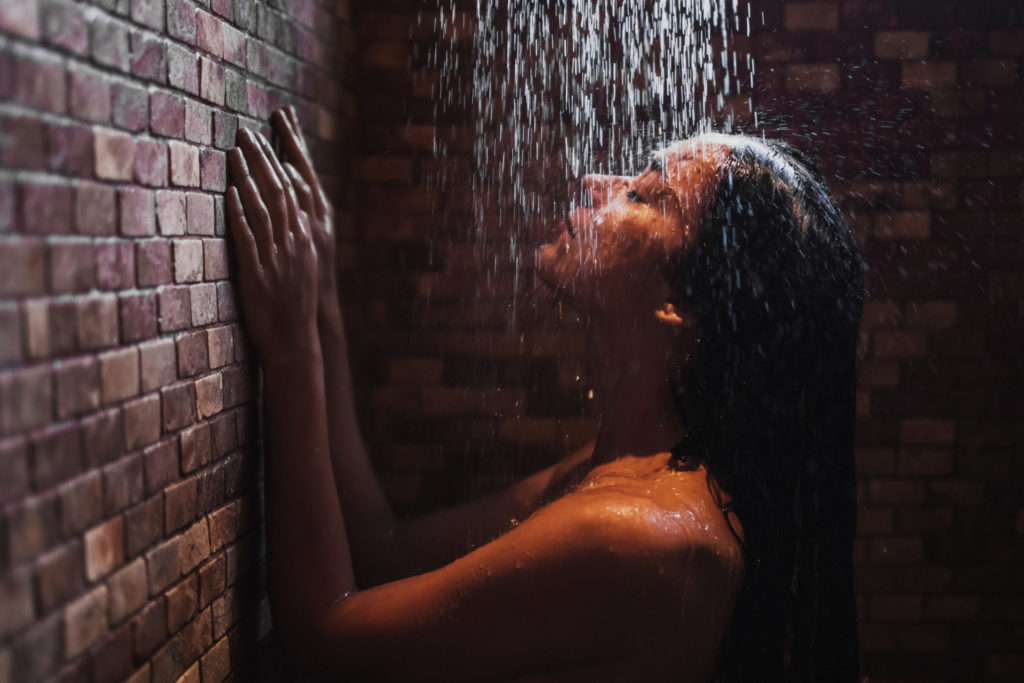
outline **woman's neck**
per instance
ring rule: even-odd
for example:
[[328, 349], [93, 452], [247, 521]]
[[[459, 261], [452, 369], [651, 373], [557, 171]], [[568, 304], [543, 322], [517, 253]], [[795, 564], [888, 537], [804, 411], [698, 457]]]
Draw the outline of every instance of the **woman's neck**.
[[589, 339], [591, 368], [601, 412], [601, 422], [592, 460], [594, 465], [614, 460], [625, 455], [647, 456], [668, 451], [682, 439], [686, 432], [686, 423], [673, 393], [673, 338], [669, 329], [654, 321], [645, 324], [628, 321], [599, 321]]

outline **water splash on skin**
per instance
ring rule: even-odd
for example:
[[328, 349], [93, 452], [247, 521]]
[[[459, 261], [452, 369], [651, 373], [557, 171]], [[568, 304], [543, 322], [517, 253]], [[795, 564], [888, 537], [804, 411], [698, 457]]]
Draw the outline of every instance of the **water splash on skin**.
[[[491, 272], [531, 263], [533, 248], [552, 233], [541, 234], [579, 201], [566, 190], [587, 173], [632, 173], [644, 165], [651, 150], [672, 141], [717, 129], [732, 132], [734, 121], [729, 106], [748, 106], [754, 70], [750, 56], [737, 51], [732, 37], [750, 34], [752, 19], [749, 6], [739, 0], [648, 0], [639, 3], [616, 0], [511, 0], [506, 3], [477, 0], [474, 18], [457, 10], [455, 1], [442, 5], [434, 20], [438, 40], [427, 62], [441, 73], [434, 110], [438, 121], [451, 111], [472, 117], [472, 208], [478, 261], [491, 263]], [[459, 42], [472, 30], [472, 64], [467, 65]], [[441, 160], [450, 152], [445, 137], [435, 137], [434, 154]], [[433, 182], [445, 185], [448, 171], [440, 170]], [[578, 259], [593, 257], [576, 249]]]

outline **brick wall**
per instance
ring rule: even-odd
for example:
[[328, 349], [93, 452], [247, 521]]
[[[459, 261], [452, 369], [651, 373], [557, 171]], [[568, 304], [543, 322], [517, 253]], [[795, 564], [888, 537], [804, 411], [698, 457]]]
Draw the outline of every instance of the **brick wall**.
[[347, 3], [322, 0], [4, 0], [0, 5], [0, 681], [70, 680], [199, 681], [250, 680], [254, 646], [270, 628], [261, 580], [255, 375], [237, 314], [224, 221], [225, 155], [239, 126], [260, 127], [278, 104], [294, 103], [309, 134], [319, 141], [320, 165], [332, 182], [340, 166], [334, 146], [353, 110], [345, 85], [349, 62], [336, 48], [350, 42]]
[[[756, 0], [754, 34], [736, 44], [757, 60], [753, 102], [760, 127], [737, 106], [740, 129], [787, 139], [817, 155], [871, 265], [860, 352], [858, 460], [861, 510], [857, 550], [864, 673], [874, 681], [1018, 681], [1024, 673], [1024, 454], [1024, 406], [1019, 388], [1024, 377], [1024, 224], [1024, 134], [1020, 61], [1024, 55], [1024, 4], [1018, 0], [852, 0], [809, 2]], [[365, 317], [353, 330], [363, 367], [367, 431], [392, 498], [401, 509], [411, 512], [470, 495], [548, 461], [594, 433], [593, 402], [588, 397], [579, 323], [543, 296], [530, 295], [531, 273], [485, 264], [468, 200], [472, 122], [457, 108], [436, 113], [440, 76], [429, 59], [434, 15], [412, 0], [354, 3], [359, 65], [353, 242], [341, 255], [348, 295], [365, 300]], [[472, 25], [453, 37], [465, 65], [471, 53]], [[445, 161], [432, 156], [435, 135], [449, 147]], [[519, 318], [509, 325], [514, 294]], [[432, 180], [443, 175], [449, 180], [441, 191]], [[456, 3], [471, 15], [473, 3]]]

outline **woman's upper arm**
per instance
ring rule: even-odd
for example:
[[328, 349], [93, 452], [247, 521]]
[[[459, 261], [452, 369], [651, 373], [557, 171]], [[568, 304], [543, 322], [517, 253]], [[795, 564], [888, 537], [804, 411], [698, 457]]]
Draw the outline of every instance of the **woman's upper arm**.
[[644, 636], [679, 621], [679, 604], [671, 598], [688, 550], [678, 530], [652, 519], [650, 507], [603, 495], [573, 496], [550, 505], [509, 533], [441, 569], [362, 591], [327, 609], [321, 624], [317, 660], [330, 670], [364, 680], [430, 681], [491, 680], [616, 657], [644, 644]]

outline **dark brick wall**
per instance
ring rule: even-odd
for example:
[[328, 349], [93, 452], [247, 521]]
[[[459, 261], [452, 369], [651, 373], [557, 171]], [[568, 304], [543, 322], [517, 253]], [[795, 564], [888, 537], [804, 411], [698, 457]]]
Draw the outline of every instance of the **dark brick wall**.
[[[1021, 84], [1024, 2], [1003, 0], [974, 3], [945, 0], [846, 0], [810, 3], [757, 0], [753, 35], [735, 44], [757, 60], [753, 101], [759, 127], [734, 99], [739, 128], [789, 140], [818, 157], [871, 265], [860, 350], [858, 465], [861, 490], [857, 561], [864, 673], [874, 681], [1019, 681], [1024, 674], [1024, 453], [1024, 405], [1021, 398], [1024, 338], [1024, 110]], [[468, 200], [472, 122], [458, 109], [436, 114], [440, 76], [427, 57], [435, 39], [431, 9], [411, 0], [354, 2], [359, 68], [356, 91], [359, 105], [353, 174], [354, 242], [340, 253], [348, 296], [365, 301], [365, 317], [352, 323], [364, 376], [366, 428], [390, 493], [401, 510], [414, 511], [470, 495], [547, 461], [593, 434], [594, 412], [587, 390], [579, 324], [542, 295], [530, 295], [530, 269], [495, 268], [479, 259], [493, 245], [479, 244]], [[464, 60], [470, 55], [471, 25], [454, 42]], [[448, 159], [437, 161], [432, 152], [435, 134], [449, 145]], [[512, 294], [517, 295], [518, 321], [509, 326]], [[457, 3], [470, 21], [474, 3]], [[443, 191], [431, 179], [448, 178]]]
[[344, 85], [349, 63], [337, 48], [350, 42], [347, 3], [318, 0], [17, 0], [0, 4], [0, 681], [73, 680], [191, 681], [252, 680], [255, 646], [270, 627], [262, 583], [256, 432], [256, 379], [238, 317], [224, 223], [225, 155], [239, 126], [264, 126], [273, 107], [293, 102], [310, 136], [320, 141], [320, 166], [333, 184], [339, 166], [334, 147], [354, 109]]

